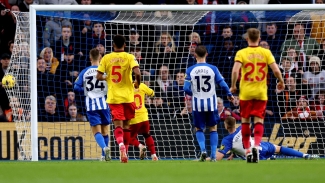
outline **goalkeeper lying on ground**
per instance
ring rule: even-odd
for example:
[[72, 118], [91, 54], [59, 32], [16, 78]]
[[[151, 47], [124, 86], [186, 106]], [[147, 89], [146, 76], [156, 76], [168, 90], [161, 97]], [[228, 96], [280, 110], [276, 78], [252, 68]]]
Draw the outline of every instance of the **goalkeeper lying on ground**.
[[[225, 156], [228, 151], [232, 151], [232, 155], [228, 158], [228, 161], [232, 159], [234, 154], [242, 158], [243, 159], [245, 159], [245, 149], [243, 148], [241, 130], [241, 126], [236, 129], [235, 124], [236, 126], [236, 121], [234, 117], [228, 116], [224, 122], [224, 127], [228, 130], [229, 134], [229, 135], [223, 138], [221, 144], [220, 148], [217, 152], [217, 161], [221, 160]], [[266, 160], [270, 158], [274, 155], [277, 154], [281, 154], [286, 156], [290, 156], [303, 158], [308, 159], [315, 159], [319, 157], [318, 155], [314, 155], [306, 154], [303, 153], [290, 148], [279, 146], [268, 142], [264, 142], [262, 141], [260, 145], [259, 154], [259, 159], [262, 160]], [[254, 140], [250, 139], [251, 144], [254, 144]]]

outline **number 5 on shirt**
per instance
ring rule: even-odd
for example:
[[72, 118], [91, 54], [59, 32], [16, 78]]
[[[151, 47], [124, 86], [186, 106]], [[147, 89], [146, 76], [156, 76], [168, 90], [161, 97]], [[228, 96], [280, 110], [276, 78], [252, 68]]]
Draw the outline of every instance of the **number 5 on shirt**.
[[112, 80], [114, 83], [118, 83], [121, 82], [122, 78], [122, 74], [120, 72], [121, 66], [112, 66], [112, 70], [111, 75], [116, 77], [114, 78], [112, 78]]

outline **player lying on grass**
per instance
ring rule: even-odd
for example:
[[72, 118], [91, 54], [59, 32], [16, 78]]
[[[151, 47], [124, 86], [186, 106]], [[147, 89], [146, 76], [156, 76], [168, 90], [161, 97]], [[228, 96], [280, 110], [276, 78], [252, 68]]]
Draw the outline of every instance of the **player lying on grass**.
[[88, 120], [89, 120], [91, 128], [97, 143], [102, 149], [102, 155], [101, 160], [105, 159], [106, 161], [110, 161], [110, 150], [108, 146], [109, 138], [108, 133], [109, 129], [108, 126], [111, 122], [110, 111], [108, 105], [105, 101], [107, 92], [107, 85], [105, 81], [98, 81], [96, 78], [100, 55], [98, 49], [92, 49], [89, 54], [90, 56], [91, 66], [86, 68], [82, 70], [74, 85], [74, 90], [80, 92], [84, 92], [86, 104]]
[[[145, 156], [147, 148], [142, 144], [138, 141], [137, 136], [139, 134], [143, 135], [144, 139], [145, 137], [145, 142], [151, 154], [151, 157], [153, 161], [158, 161], [158, 157], [156, 155], [155, 147], [153, 138], [152, 137], [149, 132], [150, 130], [150, 126], [149, 121], [148, 112], [144, 104], [145, 104], [145, 99], [146, 95], [152, 97], [154, 96], [154, 91], [151, 89], [146, 85], [142, 83], [141, 82], [138, 89], [134, 88], [134, 98], [136, 106], [135, 117], [130, 122], [130, 126], [131, 136], [130, 145], [132, 145], [136, 147], [139, 147], [140, 151], [140, 159], [143, 160]], [[134, 82], [137, 84], [137, 81]]]
[[[232, 151], [232, 155], [227, 160], [231, 160], [234, 154], [244, 159], [246, 154], [245, 150], [243, 147], [242, 137], [241, 130], [241, 126], [236, 129], [235, 124], [236, 126], [236, 121], [234, 117], [228, 116], [224, 122], [224, 127], [226, 128], [229, 133], [229, 135], [223, 138], [221, 144], [220, 148], [217, 152], [217, 161], [222, 160], [222, 158], [226, 155], [228, 151]], [[319, 157], [318, 155], [314, 155], [306, 154], [303, 153], [290, 148], [285, 147], [276, 145], [268, 142], [263, 142], [263, 140], [260, 144], [259, 153], [259, 159], [262, 160], [266, 160], [270, 158], [274, 155], [277, 154], [281, 154], [286, 156], [290, 156], [304, 158], [308, 160], [309, 159], [315, 159]], [[254, 145], [254, 140], [250, 137], [250, 143]]]

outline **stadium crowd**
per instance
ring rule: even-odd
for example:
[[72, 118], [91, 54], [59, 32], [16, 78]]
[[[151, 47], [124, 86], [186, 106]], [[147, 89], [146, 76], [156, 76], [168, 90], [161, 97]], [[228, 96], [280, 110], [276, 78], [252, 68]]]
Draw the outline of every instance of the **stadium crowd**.
[[[143, 82], [155, 91], [156, 96], [145, 100], [151, 119], [188, 118], [191, 114], [191, 97], [184, 94], [183, 88], [186, 68], [195, 64], [194, 51], [197, 45], [206, 45], [209, 53], [207, 62], [217, 66], [228, 84], [230, 84], [232, 65], [236, 51], [247, 46], [245, 39], [245, 33], [248, 28], [259, 28], [262, 33], [260, 46], [271, 50], [277, 61], [285, 79], [286, 89], [282, 92], [276, 91], [276, 81], [272, 74], [268, 75], [269, 99], [265, 117], [274, 119], [305, 120], [323, 118], [325, 114], [325, 41], [323, 37], [325, 22], [315, 21], [290, 23], [290, 17], [285, 15], [277, 21], [269, 21], [267, 12], [255, 11], [244, 11], [240, 12], [226, 12], [225, 16], [216, 18], [216, 12], [208, 12], [194, 27], [178, 25], [161, 26], [157, 25], [134, 25], [113, 23], [109, 24], [92, 20], [88, 12], [84, 12], [81, 19], [69, 19], [65, 17], [64, 12], [55, 12], [53, 17], [43, 16], [38, 16], [37, 32], [38, 50], [37, 69], [39, 122], [73, 121], [87, 121], [85, 113], [83, 93], [73, 92], [73, 84], [81, 70], [90, 65], [88, 51], [93, 48], [97, 48], [102, 55], [111, 51], [111, 41], [113, 36], [117, 34], [124, 35], [127, 39], [127, 52], [134, 54], [140, 65], [143, 77]], [[30, 4], [95, 4], [90, 0], [64, 0], [0, 0], [1, 17], [0, 51], [1, 61], [0, 78], [1, 80], [10, 63], [11, 54], [13, 54], [16, 20], [10, 11], [5, 10], [28, 12]], [[159, 0], [155, 2], [134, 2], [138, 5], [145, 4], [214, 4], [243, 5], [256, 4], [290, 4], [294, 1], [282, 0], [248, 0], [244, 1], [230, 0]], [[19, 102], [16, 97], [8, 98], [4, 88], [0, 87], [0, 115], [4, 115], [8, 121], [12, 121], [12, 116], [21, 113]], [[232, 103], [227, 102], [225, 96], [219, 88], [217, 107], [222, 120], [231, 115], [240, 121], [239, 99], [237, 95]], [[158, 11], [154, 13], [155, 18], [173, 19], [174, 12], [168, 11]], [[321, 0], [297, 0], [293, 3], [325, 3]], [[132, 15], [140, 20], [149, 12], [135, 11]], [[311, 20], [320, 20], [324, 15], [310, 14]], [[20, 43], [20, 50], [28, 50], [29, 44]], [[117, 17], [117, 12], [109, 12], [111, 19]]]

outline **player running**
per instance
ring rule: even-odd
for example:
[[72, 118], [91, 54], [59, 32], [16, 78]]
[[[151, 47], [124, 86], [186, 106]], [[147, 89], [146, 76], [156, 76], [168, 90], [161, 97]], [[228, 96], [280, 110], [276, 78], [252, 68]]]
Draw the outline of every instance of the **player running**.
[[149, 132], [150, 130], [150, 126], [149, 121], [148, 112], [144, 104], [145, 104], [145, 99], [146, 95], [150, 97], [154, 97], [154, 91], [151, 89], [146, 85], [142, 83], [139, 86], [139, 88], [134, 90], [134, 98], [136, 105], [135, 118], [133, 118], [130, 122], [131, 139], [130, 144], [134, 146], [139, 147], [140, 151], [140, 159], [143, 160], [145, 156], [147, 148], [142, 144], [138, 141], [137, 136], [138, 134], [142, 134], [145, 139], [145, 142], [149, 149], [151, 154], [152, 161], [158, 161], [158, 157], [156, 155], [155, 147], [153, 138], [152, 137]]
[[184, 89], [185, 93], [192, 96], [193, 113], [193, 119], [194, 125], [196, 129], [196, 137], [200, 147], [201, 153], [200, 161], [205, 161], [207, 156], [205, 142], [205, 137], [203, 131], [207, 125], [210, 131], [211, 157], [211, 161], [216, 161], [216, 152], [218, 141], [217, 124], [219, 123], [220, 119], [217, 108], [216, 83], [227, 93], [228, 100], [233, 100], [233, 97], [228, 87], [219, 71], [216, 66], [211, 65], [206, 63], [207, 49], [202, 45], [198, 45], [195, 50], [195, 56], [198, 63], [193, 66], [189, 67], [186, 72], [186, 76], [185, 80]]
[[[107, 102], [111, 110], [114, 126], [115, 126], [114, 135], [119, 146], [120, 154], [120, 160], [123, 164], [128, 162], [127, 151], [130, 139], [129, 120], [135, 117], [134, 89], [134, 87], [138, 89], [138, 84], [133, 85], [132, 76], [132, 71], [134, 72], [137, 83], [142, 83], [141, 82], [141, 75], [138, 62], [135, 57], [131, 54], [124, 52], [125, 44], [125, 38], [120, 35], [116, 35], [113, 39], [113, 46], [114, 52], [105, 55], [102, 59], [98, 68], [97, 77], [95, 77], [99, 80], [106, 80], [108, 84], [108, 91]], [[106, 73], [107, 76], [103, 75]]]
[[91, 66], [86, 68], [82, 70], [74, 85], [74, 90], [80, 92], [84, 92], [86, 104], [88, 120], [89, 120], [91, 127], [93, 133], [97, 143], [102, 149], [102, 155], [101, 160], [105, 159], [106, 161], [110, 161], [110, 148], [108, 147], [109, 139], [108, 133], [109, 131], [109, 125], [111, 122], [110, 111], [108, 106], [106, 102], [107, 86], [106, 82], [97, 80], [96, 76], [99, 63], [99, 59], [100, 55], [98, 49], [91, 49], [90, 52], [90, 56]]
[[[259, 48], [260, 32], [257, 28], [251, 28], [247, 30], [247, 36], [248, 47], [238, 51], [235, 57], [235, 63], [232, 71], [231, 86], [230, 91], [235, 94], [237, 90], [236, 85], [240, 68], [241, 70], [241, 77], [239, 90], [240, 108], [240, 113], [242, 124], [242, 128], [241, 132], [243, 137], [243, 144], [246, 151], [246, 156], [247, 162], [252, 162], [257, 163], [259, 155], [259, 145], [263, 136], [264, 126], [264, 116], [268, 98], [267, 95], [267, 81], [268, 67], [269, 65], [279, 82], [277, 85], [278, 90], [283, 90], [285, 86], [283, 80], [281, 73], [270, 50], [260, 47]], [[252, 148], [249, 140], [251, 135], [250, 122], [250, 117], [254, 115], [254, 133], [255, 143]]]
[[[228, 116], [224, 122], [225, 126], [225, 128], [229, 133], [229, 135], [223, 138], [221, 144], [220, 148], [217, 153], [217, 161], [222, 160], [222, 159], [230, 150], [233, 154], [227, 160], [231, 160], [234, 154], [244, 159], [245, 159], [246, 152], [244, 148], [243, 147], [242, 135], [241, 130], [241, 126], [236, 129], [235, 124], [236, 126], [236, 121], [233, 117], [229, 116]], [[262, 160], [266, 160], [270, 158], [274, 155], [277, 154], [281, 154], [286, 156], [290, 156], [304, 158], [307, 160], [320, 158], [318, 157], [320, 156], [316, 155], [304, 154], [304, 153], [297, 151], [293, 149], [276, 145], [268, 142], [264, 142], [262, 141], [259, 145], [259, 159]], [[249, 142], [253, 145], [255, 141], [251, 139], [253, 138], [249, 138]]]

